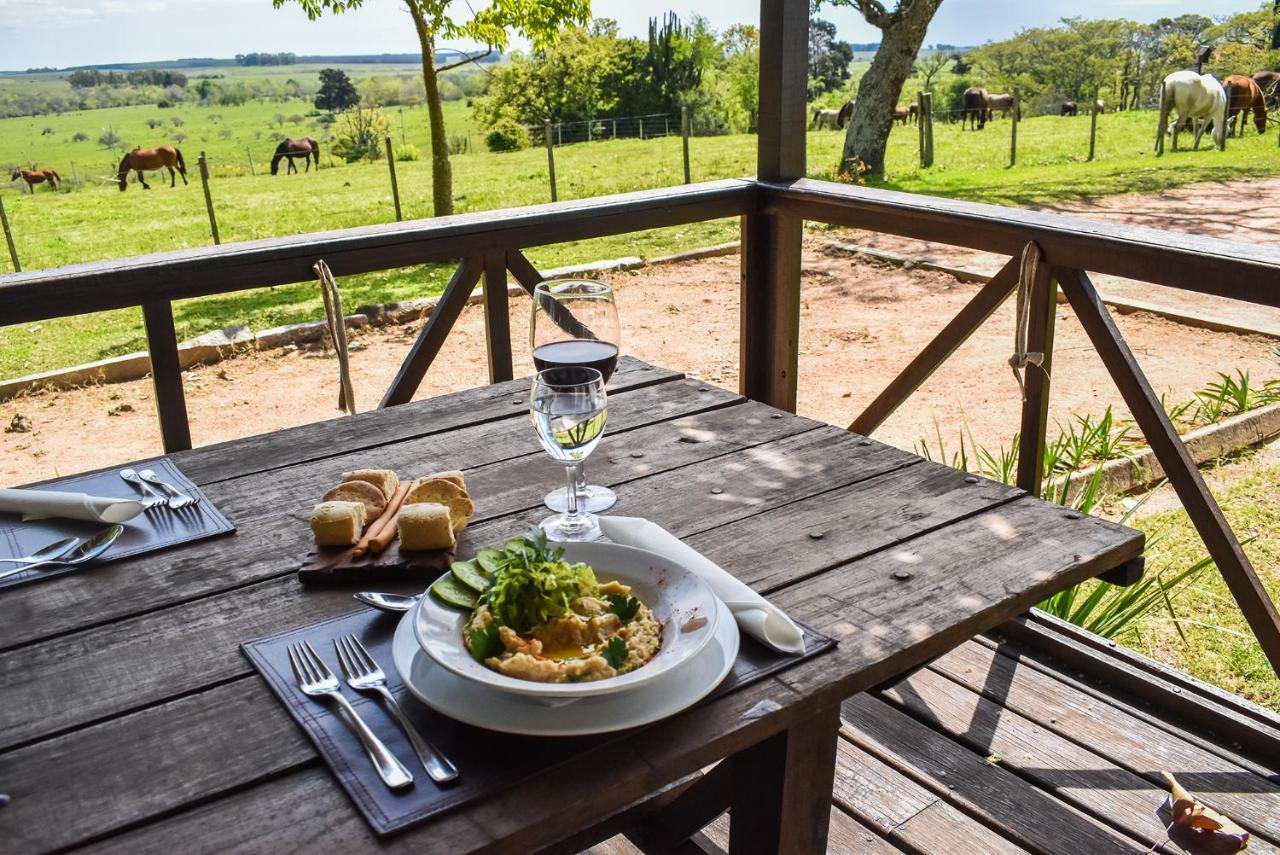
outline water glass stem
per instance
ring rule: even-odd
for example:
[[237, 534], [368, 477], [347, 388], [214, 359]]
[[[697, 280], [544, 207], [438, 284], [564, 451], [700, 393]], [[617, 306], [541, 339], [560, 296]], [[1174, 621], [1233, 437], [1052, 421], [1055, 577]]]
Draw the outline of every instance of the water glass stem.
[[565, 515], [565, 526], [574, 526], [578, 523], [580, 515], [577, 490], [582, 468], [581, 462], [567, 464], [567, 494], [566, 498], [567, 504]]

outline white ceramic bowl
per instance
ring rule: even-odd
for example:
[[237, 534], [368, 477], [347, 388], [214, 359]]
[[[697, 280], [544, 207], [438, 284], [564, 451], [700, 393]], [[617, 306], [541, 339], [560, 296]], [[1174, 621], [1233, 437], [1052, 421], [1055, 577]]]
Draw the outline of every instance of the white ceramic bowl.
[[[565, 560], [590, 564], [600, 582], [618, 580], [632, 587], [632, 593], [650, 608], [663, 627], [662, 644], [657, 654], [641, 668], [613, 678], [579, 683], [542, 683], [510, 677], [496, 672], [476, 661], [463, 644], [462, 630], [471, 613], [444, 605], [427, 593], [414, 613], [413, 631], [420, 646], [439, 665], [460, 677], [499, 691], [548, 700], [565, 700], [610, 694], [634, 689], [684, 665], [713, 639], [721, 611], [711, 590], [702, 579], [670, 560], [646, 550], [609, 543], [566, 543]], [[701, 616], [701, 625], [687, 631], [682, 629]]]

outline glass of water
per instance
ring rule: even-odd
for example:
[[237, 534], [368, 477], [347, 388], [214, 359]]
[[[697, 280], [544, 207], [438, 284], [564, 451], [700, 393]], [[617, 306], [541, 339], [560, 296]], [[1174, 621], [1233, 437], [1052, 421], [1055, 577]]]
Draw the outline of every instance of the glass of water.
[[600, 442], [607, 419], [607, 398], [604, 378], [598, 369], [582, 366], [571, 365], [548, 368], [539, 372], [533, 381], [530, 403], [531, 417], [543, 449], [566, 468], [567, 507], [564, 512], [543, 520], [541, 525], [551, 539], [561, 541], [586, 541], [600, 539], [601, 533], [596, 517], [580, 508], [575, 484], [577, 469]]

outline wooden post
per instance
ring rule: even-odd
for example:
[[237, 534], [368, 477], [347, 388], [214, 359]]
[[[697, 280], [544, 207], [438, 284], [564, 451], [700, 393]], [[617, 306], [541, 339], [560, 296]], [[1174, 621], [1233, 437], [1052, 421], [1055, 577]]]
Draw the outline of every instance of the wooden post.
[[1010, 167], [1015, 166], [1017, 157], [1017, 135], [1018, 119], [1020, 108], [1020, 103], [1019, 90], [1015, 87], [1013, 91], [1013, 101], [1011, 131]]
[[163, 447], [166, 453], [189, 449], [192, 445], [179, 356], [171, 302], [160, 300], [147, 302], [142, 305], [149, 353], [157, 414], [160, 424]]
[[402, 221], [402, 212], [395, 166], [395, 161], [391, 136], [389, 135], [385, 137], [385, 145], [391, 184], [396, 220], [397, 222]]
[[592, 139], [592, 127], [593, 121], [592, 119], [588, 119], [585, 124], [586, 124], [586, 141], [591, 143]]
[[925, 134], [925, 123], [923, 119], [924, 94], [921, 90], [916, 97], [917, 111], [916, 117], [919, 155], [921, 167], [926, 166]]
[[1028, 365], [1023, 371], [1023, 397], [1016, 485], [1034, 496], [1040, 495], [1045, 454], [1053, 344], [1057, 304], [1057, 284], [1051, 276], [1047, 265], [1042, 261], [1030, 286], [1029, 314], [1026, 346], [1027, 352], [1043, 354], [1043, 366]]
[[1098, 93], [1095, 91], [1090, 109], [1091, 115], [1090, 140], [1089, 143], [1088, 161], [1092, 161], [1095, 156], [1096, 135], [1098, 119]]
[[544, 121], [544, 138], [547, 151], [551, 201], [556, 203], [557, 199], [556, 177], [554, 160], [553, 143], [551, 135], [551, 121], [548, 119]]
[[[744, 216], [742, 225], [740, 339], [740, 388], [744, 395], [782, 409], [795, 411], [797, 388], [802, 222], [798, 217], [777, 213], [757, 213]], [[757, 175], [761, 181], [789, 181], [805, 175], [806, 113], [809, 5], [801, 0], [761, 0], [760, 27], [759, 117], [757, 141]]]
[[669, 136], [669, 117], [664, 116], [664, 136]]
[[0, 226], [2, 226], [11, 260], [14, 268], [14, 272], [21, 272], [21, 268], [9, 221], [3, 205], [3, 198], [0, 196]]
[[616, 118], [612, 120], [612, 139], [616, 141], [617, 135], [617, 122]]
[[562, 130], [563, 124], [558, 122], [556, 124], [556, 145], [563, 145], [563, 141]]
[[932, 109], [933, 101], [931, 92], [924, 92], [925, 103], [921, 105], [921, 116], [926, 122], [925, 136], [926, 148], [926, 167], [931, 167], [934, 162], [933, 110]]
[[690, 130], [689, 113], [687, 107], [681, 107], [681, 128], [683, 151], [684, 184], [691, 184], [691, 173], [689, 143]]
[[208, 214], [213, 240], [216, 245], [220, 244], [220, 237], [209, 185], [209, 175], [206, 154], [202, 151], [199, 156], [198, 164], [203, 190], [204, 197]]
[[644, 139], [644, 130], [643, 119], [639, 117], [638, 121], [639, 137], [640, 141]]
[[249, 147], [246, 147], [246, 156], [251, 176], [256, 176], [256, 173], [251, 150]]
[[485, 254], [483, 288], [486, 343], [490, 384], [513, 379], [512, 347], [507, 286], [506, 251], [499, 250]]

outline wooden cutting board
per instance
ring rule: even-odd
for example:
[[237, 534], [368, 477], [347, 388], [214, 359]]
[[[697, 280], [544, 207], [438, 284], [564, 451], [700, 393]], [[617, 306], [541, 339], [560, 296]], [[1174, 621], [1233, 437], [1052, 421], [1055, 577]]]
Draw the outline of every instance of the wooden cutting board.
[[465, 549], [466, 535], [464, 530], [453, 549], [425, 551], [401, 550], [399, 539], [395, 540], [381, 553], [369, 552], [359, 558], [352, 557], [354, 547], [317, 547], [309, 553], [298, 571], [298, 580], [304, 584], [315, 586], [366, 585], [370, 583], [399, 582], [420, 582], [424, 587], [448, 569], [460, 547]]

